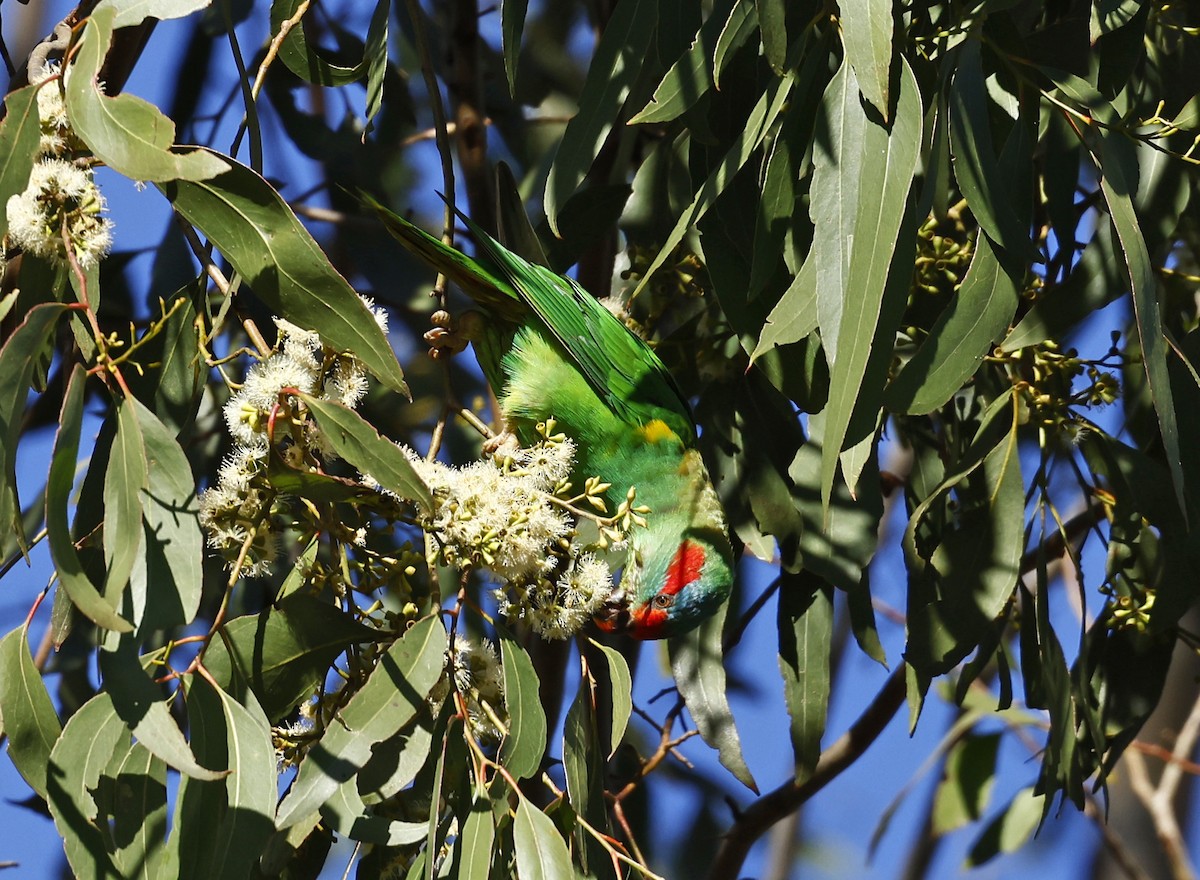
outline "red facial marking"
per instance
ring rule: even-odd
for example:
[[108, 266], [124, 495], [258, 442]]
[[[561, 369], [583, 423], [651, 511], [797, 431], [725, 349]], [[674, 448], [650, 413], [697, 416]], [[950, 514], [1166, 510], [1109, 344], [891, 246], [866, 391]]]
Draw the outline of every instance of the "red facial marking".
[[685, 539], [679, 546], [675, 556], [668, 569], [667, 576], [661, 594], [676, 595], [686, 586], [699, 578], [706, 556], [703, 546]]

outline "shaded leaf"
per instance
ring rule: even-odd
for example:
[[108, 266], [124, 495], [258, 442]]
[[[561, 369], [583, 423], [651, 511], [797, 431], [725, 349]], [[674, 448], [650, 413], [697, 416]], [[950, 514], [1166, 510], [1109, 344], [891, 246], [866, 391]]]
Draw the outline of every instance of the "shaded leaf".
[[488, 880], [490, 872], [496, 830], [494, 817], [489, 803], [485, 800], [475, 800], [462, 826], [462, 830], [458, 840], [458, 877], [462, 880]]
[[220, 778], [223, 774], [202, 767], [197, 761], [159, 688], [149, 677], [139, 661], [136, 645], [130, 638], [123, 638], [115, 650], [100, 650], [99, 664], [105, 689], [111, 695], [112, 705], [121, 719], [143, 745], [170, 766], [189, 776], [199, 779], [211, 780]]
[[1025, 844], [1032, 835], [1041, 820], [1043, 811], [1043, 796], [1035, 793], [1032, 787], [1022, 789], [1016, 794], [1002, 813], [992, 821], [974, 843], [966, 860], [966, 865], [972, 867], [982, 865], [998, 855], [1013, 852]]
[[524, 28], [528, 4], [528, 0], [504, 0], [500, 3], [501, 25], [501, 38], [504, 66], [510, 95], [516, 95], [516, 81], [521, 44], [521, 39]]
[[728, 606], [723, 604], [715, 615], [687, 634], [669, 638], [668, 650], [674, 679], [704, 741], [717, 750], [720, 763], [746, 786], [757, 793], [758, 789], [742, 754], [741, 741], [726, 697], [726, 676], [723, 664], [721, 638]]
[[436, 615], [417, 622], [384, 653], [366, 682], [341, 711], [338, 723], [329, 726], [303, 759], [293, 786], [280, 805], [276, 822], [278, 828], [285, 829], [304, 820], [332, 795], [341, 784], [354, 776], [370, 757], [372, 746], [396, 733], [421, 710], [428, 693], [442, 674], [447, 643], [446, 630]]
[[112, 837], [114, 845], [114, 860], [124, 878], [153, 878], [158, 876], [159, 861], [167, 827], [166, 765], [139, 743], [134, 743], [121, 763], [112, 780]]
[[853, 69], [858, 85], [864, 98], [873, 105], [886, 122], [889, 118], [890, 100], [888, 88], [892, 53], [893, 21], [891, 0], [843, 0], [839, 3], [841, 32], [847, 58]]
[[354, 354], [378, 379], [397, 392], [408, 394], [402, 373], [385, 334], [365, 304], [331, 263], [279, 194], [266, 180], [246, 166], [229, 160], [229, 169], [207, 181], [179, 180], [160, 184], [160, 189], [187, 221], [202, 231], [273, 312], [307, 330], [317, 331], [329, 347]]
[[825, 729], [830, 691], [830, 655], [833, 624], [833, 595], [831, 587], [810, 574], [792, 575], [784, 572], [780, 589], [777, 619], [779, 642], [779, 664], [783, 680], [785, 701], [791, 721], [790, 730], [795, 762], [795, 778], [798, 783], [808, 778], [815, 768], [821, 752], [821, 740]]
[[759, 23], [759, 31], [766, 59], [771, 68], [778, 74], [784, 73], [788, 44], [785, 0], [755, 0]]
[[368, 474], [384, 488], [408, 499], [418, 501], [426, 505], [432, 504], [432, 498], [427, 487], [404, 452], [394, 443], [380, 436], [377, 430], [352, 410], [340, 404], [300, 394], [332, 448], [344, 459], [364, 474]]
[[499, 640], [506, 701], [509, 718], [509, 727], [500, 748], [499, 760], [517, 780], [532, 776], [540, 767], [546, 743], [546, 719], [539, 697], [539, 680], [529, 656], [522, 646], [503, 628], [497, 627]]
[[130, 632], [134, 627], [116, 612], [113, 604], [121, 599], [118, 593], [107, 599], [98, 592], [85, 571], [75, 546], [68, 521], [68, 505], [75, 475], [82, 421], [86, 372], [82, 365], [76, 364], [64, 396], [59, 428], [48, 478], [46, 501], [46, 524], [50, 549], [60, 583], [80, 611], [98, 625], [117, 632]]
[[[353, 66], [343, 65], [329, 59], [307, 41], [302, 17], [300, 26], [290, 28], [280, 44], [278, 57], [292, 73], [306, 82], [324, 86], [338, 86], [356, 82], [364, 76], [367, 66], [366, 59]], [[292, 20], [301, 7], [303, 0], [274, 0], [271, 5], [271, 33], [277, 36], [285, 22]]]
[[737, 52], [759, 29], [757, 4], [746, 2], [736, 2], [733, 7], [719, 35], [713, 54], [713, 74], [714, 84], [719, 90], [721, 76]]
[[980, 819], [987, 806], [993, 785], [1000, 734], [986, 734], [968, 735], [956, 743], [947, 756], [942, 778], [935, 794], [932, 816], [934, 833], [941, 835]]
[[[118, 599], [127, 585], [136, 560], [140, 556], [142, 531], [142, 510], [141, 493], [147, 486], [147, 465], [144, 442], [136, 411], [129, 398], [117, 403], [115, 413], [117, 427], [109, 456], [104, 485], [104, 512], [106, 577], [103, 592], [112, 604], [119, 605]], [[140, 623], [140, 609], [135, 609], [134, 624]]]
[[13, 765], [33, 790], [42, 798], [47, 798], [46, 773], [51, 750], [63, 729], [48, 694], [40, 672], [35, 665], [28, 643], [28, 625], [16, 628], [0, 641], [0, 715], [3, 719], [3, 731], [8, 739], [8, 753]]
[[632, 677], [627, 663], [620, 651], [600, 643], [590, 638], [590, 642], [604, 653], [608, 665], [609, 681], [611, 687], [610, 698], [612, 713], [610, 739], [607, 757], [611, 757], [620, 745], [632, 713]]
[[1008, 327], [1017, 306], [1019, 292], [998, 261], [986, 236], [980, 235], [967, 273], [950, 304], [941, 313], [918, 350], [888, 387], [885, 399], [889, 409], [919, 415], [929, 413], [945, 404], [975, 372], [979, 365]]
[[704, 21], [687, 51], [675, 61], [655, 90], [649, 102], [629, 120], [629, 124], [671, 121], [694, 105], [713, 85], [711, 59], [729, 13], [735, 6], [727, 1], [717, 5]]
[[316, 692], [334, 660], [350, 645], [375, 640], [379, 635], [378, 631], [359, 623], [331, 603], [299, 593], [257, 614], [238, 617], [225, 624], [225, 638], [214, 639], [205, 656], [205, 665], [216, 681], [236, 694], [238, 682], [248, 684], [271, 723], [277, 722], [291, 711], [301, 699]]
[[[41, 131], [37, 100], [38, 86], [28, 86], [11, 92], [4, 98], [5, 114], [0, 124], [0, 206], [6, 206], [9, 198], [25, 190], [38, 152]], [[8, 233], [8, 210], [0, 210], [0, 239]], [[57, 80], [40, 87], [57, 89], [61, 86]]]

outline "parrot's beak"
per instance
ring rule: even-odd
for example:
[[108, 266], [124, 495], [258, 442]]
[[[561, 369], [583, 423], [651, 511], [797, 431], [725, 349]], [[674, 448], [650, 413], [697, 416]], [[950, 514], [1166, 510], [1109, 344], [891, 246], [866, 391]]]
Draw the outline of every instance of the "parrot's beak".
[[623, 591], [616, 591], [604, 603], [594, 617], [595, 624], [604, 632], [612, 632], [626, 629], [630, 621], [630, 613], [626, 603]]

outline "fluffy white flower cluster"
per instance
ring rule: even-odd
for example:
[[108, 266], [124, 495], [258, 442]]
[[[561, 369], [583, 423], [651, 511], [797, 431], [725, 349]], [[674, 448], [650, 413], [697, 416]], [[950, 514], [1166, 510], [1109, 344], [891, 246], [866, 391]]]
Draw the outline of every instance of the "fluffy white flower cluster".
[[[455, 691], [463, 696], [466, 707], [468, 722], [476, 739], [487, 745], [497, 745], [504, 735], [508, 717], [506, 707], [502, 667], [496, 651], [490, 641], [477, 642], [456, 633], [447, 654]], [[450, 676], [445, 674], [431, 692], [429, 702], [436, 707], [450, 692]]]
[[[238, 558], [248, 540], [251, 545], [243, 557], [242, 571], [248, 575], [267, 574], [277, 554], [277, 499], [265, 476], [271, 446], [285, 460], [297, 468], [303, 467], [307, 456], [315, 450], [328, 460], [334, 455], [312, 420], [297, 420], [300, 405], [288, 389], [293, 389], [352, 407], [366, 394], [368, 383], [366, 370], [358, 359], [325, 346], [316, 332], [304, 330], [285, 320], [276, 318], [278, 337], [276, 351], [250, 368], [241, 387], [226, 402], [223, 415], [236, 446], [219, 470], [216, 484], [200, 496], [200, 518], [209, 536], [209, 545], [232, 561]], [[367, 298], [362, 298], [382, 328], [386, 331], [386, 313]]]
[[486, 568], [503, 583], [496, 593], [502, 613], [510, 620], [522, 620], [544, 638], [563, 639], [574, 635], [589, 621], [612, 591], [612, 576], [607, 564], [577, 545], [575, 525], [566, 505], [556, 502], [556, 495], [570, 489], [567, 480], [574, 464], [575, 445], [569, 438], [547, 433], [539, 444], [458, 468], [423, 460], [410, 452], [416, 469], [433, 492], [435, 504], [422, 525], [438, 539], [444, 560], [450, 565]]
[[37, 100], [41, 125], [40, 159], [34, 166], [26, 189], [8, 200], [6, 207], [11, 241], [28, 253], [55, 261], [65, 261], [67, 257], [65, 238], [69, 240], [80, 266], [87, 268], [96, 264], [108, 254], [112, 243], [112, 223], [104, 214], [106, 202], [95, 183], [92, 168], [78, 165], [64, 157], [82, 146], [70, 126], [62, 94], [58, 65], [47, 65], [33, 79], [40, 84]]

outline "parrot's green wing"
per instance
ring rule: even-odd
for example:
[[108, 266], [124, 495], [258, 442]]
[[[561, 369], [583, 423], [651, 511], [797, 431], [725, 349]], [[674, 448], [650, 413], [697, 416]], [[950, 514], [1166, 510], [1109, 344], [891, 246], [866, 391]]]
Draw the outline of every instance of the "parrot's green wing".
[[474, 236], [484, 262], [489, 263], [562, 346], [599, 396], [620, 419], [634, 426], [660, 419], [689, 445], [696, 439], [690, 410], [674, 380], [653, 350], [572, 279], [561, 276], [546, 268], [531, 263], [503, 247], [468, 218], [460, 215]]
[[573, 281], [527, 261], [503, 247], [465, 215], [458, 214], [473, 235], [479, 249], [479, 260], [466, 256], [364, 195], [363, 200], [376, 211], [390, 231], [414, 253], [444, 274], [499, 318], [517, 324], [536, 319], [555, 337], [598, 395], [620, 419], [634, 426], [660, 419], [689, 446], [695, 439], [695, 430], [688, 405], [673, 378], [647, 343], [632, 333], [594, 298]]

